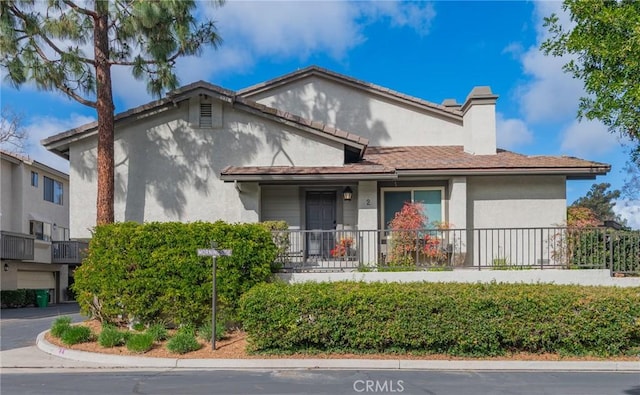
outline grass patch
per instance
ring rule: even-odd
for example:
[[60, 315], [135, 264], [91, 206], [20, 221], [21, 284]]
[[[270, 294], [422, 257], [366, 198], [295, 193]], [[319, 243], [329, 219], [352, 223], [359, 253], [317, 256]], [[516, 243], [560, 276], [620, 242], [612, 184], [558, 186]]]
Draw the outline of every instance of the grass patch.
[[98, 342], [101, 347], [109, 348], [125, 344], [127, 337], [128, 333], [121, 331], [116, 328], [112, 326], [104, 326], [101, 332], [98, 337]]
[[52, 324], [50, 332], [53, 337], [57, 338], [61, 338], [65, 331], [71, 327], [71, 318], [67, 316], [63, 316], [55, 319]]
[[69, 326], [62, 334], [60, 338], [63, 343], [67, 345], [71, 345], [88, 342], [92, 339], [92, 333], [89, 327], [83, 326], [78, 325], [76, 326]]
[[136, 353], [144, 353], [148, 351], [153, 347], [154, 339], [152, 335], [148, 333], [136, 333], [131, 335], [126, 342], [126, 346], [129, 351]]
[[197, 350], [201, 348], [201, 346], [198, 342], [193, 332], [183, 331], [179, 331], [176, 335], [169, 340], [167, 344], [167, 348], [170, 352], [175, 353], [182, 354]]
[[156, 324], [151, 325], [147, 331], [147, 333], [151, 335], [156, 342], [166, 340], [168, 337], [168, 332], [164, 324], [160, 323], [156, 323]]

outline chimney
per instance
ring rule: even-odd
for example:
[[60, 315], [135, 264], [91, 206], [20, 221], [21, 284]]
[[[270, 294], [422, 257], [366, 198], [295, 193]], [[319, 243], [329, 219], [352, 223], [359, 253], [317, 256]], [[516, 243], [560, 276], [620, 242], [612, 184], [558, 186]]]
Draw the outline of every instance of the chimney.
[[486, 86], [479, 86], [473, 88], [461, 108], [463, 115], [463, 125], [465, 136], [464, 150], [469, 153], [479, 155], [496, 155], [496, 125], [495, 104], [498, 96], [492, 93], [490, 87]]

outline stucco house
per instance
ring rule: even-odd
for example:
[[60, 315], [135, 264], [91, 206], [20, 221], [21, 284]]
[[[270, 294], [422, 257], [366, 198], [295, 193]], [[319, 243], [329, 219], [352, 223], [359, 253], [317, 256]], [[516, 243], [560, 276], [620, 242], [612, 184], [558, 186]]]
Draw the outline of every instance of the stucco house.
[[81, 250], [86, 244], [69, 240], [69, 175], [22, 155], [0, 150], [0, 267], [1, 290], [30, 289], [48, 289], [52, 303], [66, 300], [66, 291], [74, 269], [81, 262]]
[[[495, 103], [498, 98], [488, 87], [474, 87], [461, 105], [450, 98], [440, 105], [314, 66], [235, 92], [201, 81], [177, 89], [161, 99], [116, 115], [115, 139], [116, 187], [115, 213], [117, 221], [243, 221], [286, 220], [292, 230], [373, 231], [384, 229], [406, 200], [421, 202], [430, 222], [445, 221], [454, 229], [552, 227], [566, 220], [566, 180], [591, 179], [609, 172], [610, 165], [564, 156], [527, 156], [497, 148]], [[95, 221], [97, 126], [96, 122], [46, 138], [42, 143], [49, 150], [69, 160], [71, 191], [71, 237], [88, 238]], [[378, 260], [385, 237], [371, 234], [367, 243], [374, 246], [360, 260]], [[302, 254], [308, 256], [313, 234], [304, 235], [300, 244]], [[332, 235], [328, 245], [334, 245], [338, 236]]]

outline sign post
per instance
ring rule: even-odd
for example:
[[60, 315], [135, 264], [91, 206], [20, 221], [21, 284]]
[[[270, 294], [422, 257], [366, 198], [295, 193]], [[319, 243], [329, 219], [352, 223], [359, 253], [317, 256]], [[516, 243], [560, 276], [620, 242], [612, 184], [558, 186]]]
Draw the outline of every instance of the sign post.
[[213, 258], [212, 273], [212, 337], [211, 342], [212, 346], [212, 350], [216, 350], [215, 340], [216, 338], [216, 302], [217, 298], [216, 285], [216, 261], [218, 256], [232, 256], [232, 250], [221, 250], [217, 249], [217, 243], [213, 242], [211, 244], [212, 249], [197, 249], [197, 256], [210, 256]]

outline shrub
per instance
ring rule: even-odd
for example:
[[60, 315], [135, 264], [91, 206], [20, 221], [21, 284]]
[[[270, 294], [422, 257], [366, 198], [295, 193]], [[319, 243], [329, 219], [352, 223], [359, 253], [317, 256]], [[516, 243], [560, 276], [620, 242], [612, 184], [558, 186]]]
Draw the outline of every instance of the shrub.
[[19, 289], [17, 290], [4, 290], [0, 291], [0, 297], [2, 301], [2, 305], [8, 307], [22, 307], [26, 305], [26, 289]]
[[67, 327], [62, 334], [60, 338], [63, 343], [67, 345], [72, 345], [87, 342], [91, 340], [92, 336], [92, 333], [89, 327], [78, 325]]
[[[211, 323], [206, 323], [198, 328], [197, 334], [200, 339], [204, 341], [210, 342], [212, 338], [212, 327]], [[226, 330], [225, 325], [220, 322], [216, 322], [216, 340], [220, 340], [224, 338]]]
[[154, 339], [152, 335], [148, 333], [135, 333], [130, 335], [126, 342], [126, 346], [129, 351], [137, 353], [144, 353], [148, 351], [153, 347]]
[[197, 350], [201, 348], [200, 344], [197, 340], [194, 333], [187, 331], [178, 331], [178, 333], [167, 342], [167, 348], [170, 352], [175, 353], [182, 354]]
[[122, 345], [125, 343], [125, 332], [121, 331], [116, 328], [112, 326], [104, 326], [101, 332], [98, 337], [98, 342], [101, 347], [109, 348]]
[[71, 318], [67, 316], [63, 316], [55, 319], [52, 324], [50, 331], [51, 335], [57, 338], [61, 338], [65, 331], [71, 327]]
[[115, 322], [121, 317], [135, 317], [142, 322], [165, 322], [178, 325], [188, 322], [200, 325], [210, 313], [212, 277], [211, 257], [197, 257], [197, 249], [209, 247], [212, 241], [217, 242], [219, 248], [233, 249], [233, 256], [217, 258], [217, 287], [219, 308], [234, 317], [240, 295], [256, 284], [268, 280], [271, 276], [271, 265], [275, 258], [276, 250], [271, 234], [260, 224], [227, 224], [222, 222], [210, 223], [154, 223], [138, 224], [129, 222], [97, 226], [94, 230], [87, 257], [75, 273], [74, 290], [82, 311], [104, 321]]
[[147, 331], [154, 339], [154, 341], [162, 341], [167, 339], [168, 337], [168, 333], [166, 328], [164, 324], [160, 323], [157, 323], [150, 326]]
[[248, 335], [249, 351], [286, 353], [318, 350], [330, 352], [395, 352], [440, 353], [465, 356], [493, 356], [513, 352], [550, 353], [609, 356], [636, 353], [640, 350], [640, 294], [638, 288], [590, 287], [532, 284], [376, 283], [372, 284], [344, 282], [340, 283], [310, 283], [290, 285], [278, 283], [259, 285], [243, 296], [241, 303], [241, 316]]

